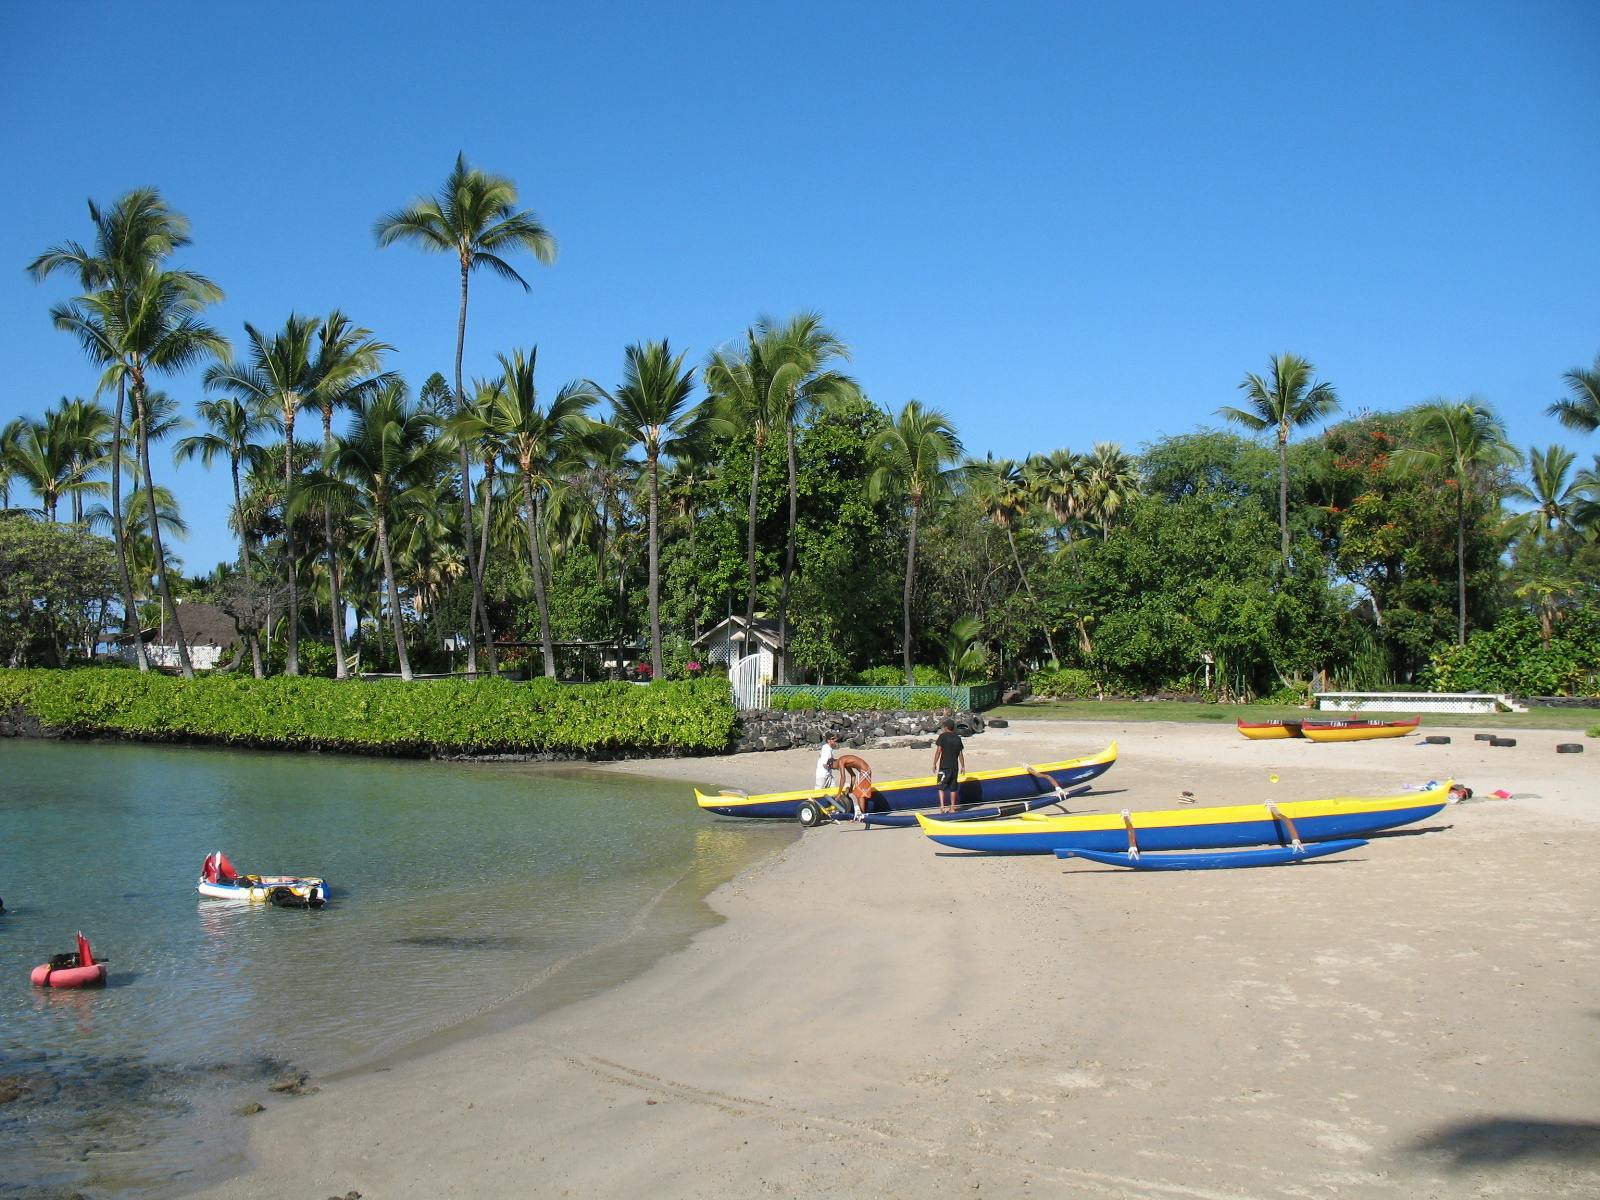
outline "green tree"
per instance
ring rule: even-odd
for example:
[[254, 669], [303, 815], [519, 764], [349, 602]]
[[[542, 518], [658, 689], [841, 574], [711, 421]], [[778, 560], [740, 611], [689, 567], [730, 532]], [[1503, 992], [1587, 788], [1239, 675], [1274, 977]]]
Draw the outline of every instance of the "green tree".
[[1467, 564], [1466, 541], [1467, 515], [1474, 494], [1491, 494], [1498, 489], [1497, 472], [1515, 461], [1515, 454], [1506, 441], [1503, 427], [1490, 408], [1473, 398], [1466, 401], [1437, 400], [1421, 407], [1416, 413], [1411, 443], [1395, 455], [1399, 468], [1442, 477], [1443, 486], [1454, 493], [1456, 524], [1457, 610], [1457, 644], [1465, 644], [1467, 624]]
[[376, 390], [356, 399], [351, 430], [337, 442], [326, 460], [327, 468], [308, 479], [289, 502], [292, 511], [320, 504], [342, 511], [363, 510], [371, 519], [375, 528], [401, 678], [411, 681], [412, 675], [389, 532], [397, 523], [424, 511], [433, 500], [432, 482], [440, 466], [440, 448], [432, 435], [436, 420], [410, 405], [402, 381], [392, 379]]
[[879, 463], [868, 484], [874, 496], [890, 493], [903, 499], [909, 523], [903, 595], [903, 651], [907, 685], [915, 684], [911, 619], [918, 525], [925, 506], [947, 494], [951, 481], [950, 465], [956, 461], [963, 447], [949, 418], [941, 410], [925, 408], [916, 400], [909, 401], [878, 441]]
[[1551, 404], [1547, 410], [1547, 415], [1555, 416], [1568, 428], [1587, 433], [1600, 429], [1600, 355], [1597, 355], [1594, 366], [1587, 369], [1580, 367], [1567, 371], [1563, 377], [1569, 392], [1568, 396]]
[[1337, 409], [1338, 399], [1334, 387], [1326, 381], [1313, 382], [1314, 366], [1297, 355], [1285, 353], [1271, 357], [1269, 375], [1265, 378], [1249, 372], [1239, 386], [1246, 394], [1247, 408], [1225, 406], [1217, 410], [1218, 414], [1255, 432], [1271, 429], [1276, 433], [1279, 456], [1279, 517], [1282, 562], [1286, 572], [1290, 571], [1288, 509], [1288, 447], [1291, 431], [1323, 418]]
[[117, 586], [115, 551], [111, 543], [88, 532], [83, 526], [41, 522], [20, 513], [0, 514], [0, 658], [10, 667], [24, 666], [36, 653], [51, 665], [64, 666], [74, 643], [91, 656], [103, 623], [104, 607]]
[[[504, 256], [526, 251], [545, 266], [555, 262], [557, 242], [533, 212], [517, 210], [518, 194], [514, 181], [467, 166], [463, 154], [458, 154], [453, 170], [435, 196], [421, 198], [378, 219], [373, 232], [380, 248], [405, 241], [426, 252], [455, 254], [459, 269], [459, 303], [454, 379], [457, 414], [465, 407], [462, 371], [471, 272], [483, 267], [529, 291], [531, 287]], [[467, 446], [460, 445], [462, 534], [469, 571], [473, 579], [475, 611], [485, 639], [485, 651], [491, 674], [496, 671], [494, 640], [483, 595], [482, 568], [473, 546], [470, 475]], [[468, 671], [476, 671], [476, 644], [469, 640]]]
[[[76, 274], [84, 294], [50, 309], [55, 327], [76, 336], [89, 359], [104, 369], [100, 387], [117, 386], [112, 445], [120, 448], [124, 395], [131, 399], [140, 428], [148, 426], [144, 411], [149, 373], [180, 373], [211, 357], [227, 358], [228, 341], [202, 319], [204, 308], [222, 299], [222, 290], [199, 273], [166, 267], [167, 258], [190, 243], [188, 219], [165, 204], [155, 189], [138, 189], [124, 195], [107, 211], [89, 201], [90, 218], [96, 229], [93, 251], [71, 241], [49, 248], [28, 266], [36, 281], [63, 270]], [[172, 598], [160, 545], [159, 523], [153, 510], [147, 514], [156, 544], [159, 589], [176, 635], [181, 668], [186, 679], [193, 675], [180, 619]], [[120, 511], [120, 453], [112, 453], [112, 512]], [[139, 466], [145, 482], [153, 483], [146, 437], [138, 438]], [[125, 611], [133, 613], [131, 574], [122, 569]], [[148, 668], [141, 644], [137, 650], [141, 671]], [[152, 505], [154, 492], [148, 485], [144, 490]], [[126, 563], [118, 534], [119, 557]]]
[[1021, 467], [1014, 460], [989, 458], [984, 460], [968, 460], [964, 474], [986, 519], [1005, 534], [1017, 574], [1044, 637], [1052, 665], [1057, 665], [1058, 659], [1052, 635], [1017, 549], [1015, 528], [1028, 517], [1029, 502], [1034, 493]]
[[1535, 447], [1528, 448], [1526, 465], [1527, 481], [1514, 480], [1504, 489], [1506, 498], [1527, 503], [1531, 508], [1508, 519], [1508, 527], [1519, 534], [1539, 542], [1570, 541], [1573, 534], [1574, 515], [1584, 496], [1584, 483], [1571, 477], [1575, 454], [1558, 445], [1551, 445], [1542, 451]]
[[[208, 431], [181, 439], [174, 448], [174, 460], [179, 463], [198, 457], [207, 470], [218, 456], [225, 456], [228, 462], [234, 502], [230, 521], [239, 537], [240, 555], [245, 579], [255, 581], [241, 480], [243, 469], [259, 466], [264, 450], [255, 440], [271, 426], [255, 408], [229, 397], [199, 400], [197, 410]], [[254, 676], [261, 679], [263, 673], [257, 625], [241, 625], [241, 632], [251, 652]], [[252, 584], [249, 594], [253, 597], [262, 590]], [[243, 588], [235, 588], [234, 593], [243, 595]]]

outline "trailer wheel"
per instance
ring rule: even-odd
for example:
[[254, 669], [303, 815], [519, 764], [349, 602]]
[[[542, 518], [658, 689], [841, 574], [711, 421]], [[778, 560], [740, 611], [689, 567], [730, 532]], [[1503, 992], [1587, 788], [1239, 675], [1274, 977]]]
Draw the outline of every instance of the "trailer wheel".
[[823, 817], [821, 808], [815, 801], [807, 800], [801, 802], [797, 812], [797, 818], [802, 828], [811, 828], [821, 824]]
[[1583, 753], [1584, 748], [1582, 744], [1574, 743], [1565, 743], [1556, 745], [1556, 752], [1559, 754], [1579, 754]]

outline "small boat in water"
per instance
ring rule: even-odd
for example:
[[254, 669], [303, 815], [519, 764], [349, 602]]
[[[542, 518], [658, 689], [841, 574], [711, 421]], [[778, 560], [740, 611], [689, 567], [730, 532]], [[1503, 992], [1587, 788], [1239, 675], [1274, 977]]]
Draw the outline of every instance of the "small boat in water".
[[1406, 720], [1387, 721], [1365, 720], [1325, 721], [1304, 720], [1300, 723], [1302, 735], [1315, 742], [1340, 742], [1402, 737], [1415, 732], [1421, 724], [1421, 715]]
[[321, 877], [305, 876], [239, 874], [222, 851], [216, 851], [205, 860], [197, 886], [200, 895], [216, 899], [269, 904], [280, 907], [305, 908], [321, 908], [327, 903], [326, 883]]
[[[1096, 778], [1116, 763], [1118, 745], [1114, 742], [1100, 752], [1072, 760], [967, 773], [962, 776], [957, 789], [958, 805], [964, 808], [1048, 797], [1040, 803], [1054, 803], [1055, 794]], [[696, 790], [697, 805], [704, 811], [725, 816], [797, 819], [808, 827], [845, 812], [836, 802], [834, 789], [807, 789], [755, 795], [730, 791], [709, 794]], [[938, 807], [937, 777], [931, 775], [876, 784], [867, 809], [869, 815]]]
[[31, 982], [34, 986], [67, 989], [103, 985], [107, 976], [106, 960], [95, 960], [89, 941], [81, 931], [76, 934], [76, 951], [53, 956], [48, 962], [35, 967], [31, 973]]
[[1138, 851], [1203, 850], [1304, 843], [1363, 836], [1376, 831], [1411, 824], [1440, 812], [1451, 799], [1451, 782], [1446, 781], [1427, 790], [1380, 798], [1345, 797], [1274, 804], [1269, 802], [1229, 806], [1061, 816], [1033, 813], [1009, 819], [958, 825], [919, 818], [922, 830], [932, 841], [952, 848], [994, 853], [1042, 853], [1084, 849], [1116, 854]]
[[1298, 720], [1275, 720], [1263, 722], [1247, 722], [1241, 719], [1237, 723], [1238, 732], [1248, 739], [1257, 740], [1277, 740], [1302, 736], [1302, 722]]

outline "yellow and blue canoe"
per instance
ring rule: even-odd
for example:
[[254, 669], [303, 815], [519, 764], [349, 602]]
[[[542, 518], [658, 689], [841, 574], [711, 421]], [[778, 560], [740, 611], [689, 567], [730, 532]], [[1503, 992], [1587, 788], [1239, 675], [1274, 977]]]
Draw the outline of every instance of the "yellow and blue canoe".
[[[1107, 771], [1116, 762], [1118, 745], [1114, 742], [1098, 753], [1074, 759], [966, 773], [958, 783], [958, 804], [964, 806], [1024, 800], [1054, 793], [1092, 780]], [[803, 804], [828, 806], [835, 795], [834, 789], [808, 789], [752, 795], [735, 792], [706, 793], [696, 789], [697, 805], [704, 811], [720, 815], [763, 818], [798, 818]], [[937, 777], [928, 776], [874, 784], [874, 795], [868, 811], [875, 813], [898, 812], [938, 806]]]
[[1139, 851], [1201, 850], [1350, 838], [1423, 820], [1440, 812], [1449, 801], [1451, 780], [1436, 787], [1397, 796], [1370, 798], [1345, 797], [1284, 803], [1270, 808], [1266, 802], [1222, 807], [1173, 809], [1125, 813], [1050, 815], [1039, 813], [968, 825], [918, 818], [923, 832], [937, 844], [959, 849], [993, 853], [1052, 853], [1059, 850], [1085, 850], [1119, 853], [1130, 850], [1130, 826]]

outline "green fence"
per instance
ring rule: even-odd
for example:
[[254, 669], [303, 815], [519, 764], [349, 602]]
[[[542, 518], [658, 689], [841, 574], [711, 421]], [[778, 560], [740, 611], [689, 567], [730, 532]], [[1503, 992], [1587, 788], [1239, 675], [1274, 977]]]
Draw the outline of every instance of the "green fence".
[[[908, 706], [913, 696], [935, 697], [942, 703], [950, 702], [952, 688], [929, 685], [901, 686], [775, 684], [770, 689], [771, 698], [798, 696], [812, 696], [821, 704], [826, 696], [835, 692], [865, 693], [876, 696], [886, 696], [900, 705]], [[980, 711], [994, 706], [999, 700], [1004, 687], [997, 682], [954, 687], [954, 707], [960, 711]]]

